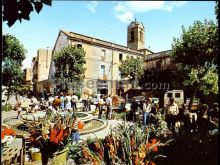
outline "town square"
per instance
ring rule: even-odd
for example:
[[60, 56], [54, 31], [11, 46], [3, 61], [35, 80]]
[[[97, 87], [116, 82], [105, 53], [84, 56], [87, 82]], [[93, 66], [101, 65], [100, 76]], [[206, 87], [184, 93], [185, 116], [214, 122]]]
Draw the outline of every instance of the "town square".
[[1, 102], [1, 165], [8, 165], [154, 165], [218, 165], [219, 108], [218, 99], [219, 95], [218, 78], [219, 65], [218, 61], [219, 47], [219, 1], [63, 1], [41, 0], [3, 0], [2, 45]]

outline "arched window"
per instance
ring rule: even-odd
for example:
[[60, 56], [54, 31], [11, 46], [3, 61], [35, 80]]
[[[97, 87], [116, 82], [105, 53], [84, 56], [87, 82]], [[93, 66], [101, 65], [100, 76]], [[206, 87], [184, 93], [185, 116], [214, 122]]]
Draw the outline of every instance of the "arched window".
[[143, 41], [142, 32], [141, 30], [140, 33], [140, 41]]
[[132, 29], [131, 34], [131, 41], [134, 41], [134, 31]]

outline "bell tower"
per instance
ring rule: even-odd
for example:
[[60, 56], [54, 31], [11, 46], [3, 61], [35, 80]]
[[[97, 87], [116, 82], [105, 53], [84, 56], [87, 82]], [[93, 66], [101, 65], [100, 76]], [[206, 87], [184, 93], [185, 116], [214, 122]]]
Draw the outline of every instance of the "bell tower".
[[137, 50], [144, 49], [145, 47], [145, 34], [144, 27], [143, 23], [139, 22], [136, 21], [136, 18], [134, 22], [133, 20], [128, 27], [127, 32], [127, 47], [133, 49]]

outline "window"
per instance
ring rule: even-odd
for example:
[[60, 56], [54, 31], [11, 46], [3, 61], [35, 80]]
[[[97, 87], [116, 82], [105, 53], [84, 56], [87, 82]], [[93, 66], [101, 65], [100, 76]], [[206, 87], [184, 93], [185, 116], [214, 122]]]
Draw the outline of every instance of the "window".
[[123, 59], [123, 54], [119, 54], [119, 61], [121, 62]]
[[77, 44], [77, 48], [82, 48], [82, 45], [81, 44]]
[[175, 98], [180, 98], [180, 93], [175, 93]]
[[140, 33], [140, 41], [143, 41], [142, 32], [141, 30]]
[[167, 97], [172, 98], [172, 93], [167, 93]]
[[103, 77], [104, 77], [105, 73], [105, 66], [103, 65], [101, 65], [100, 76]]
[[132, 29], [131, 34], [131, 41], [134, 41], [134, 31]]
[[102, 50], [101, 56], [104, 57], [106, 56], [106, 50]]

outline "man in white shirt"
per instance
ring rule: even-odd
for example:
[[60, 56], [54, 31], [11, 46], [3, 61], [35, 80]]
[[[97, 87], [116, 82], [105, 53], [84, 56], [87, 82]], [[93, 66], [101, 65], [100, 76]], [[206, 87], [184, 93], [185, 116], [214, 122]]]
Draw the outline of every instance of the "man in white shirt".
[[75, 93], [72, 97], [71, 101], [71, 105], [74, 112], [75, 111], [77, 110], [76, 102], [77, 104], [78, 98], [76, 94]]
[[144, 126], [147, 126], [149, 124], [150, 118], [151, 104], [151, 102], [149, 98], [146, 98], [143, 104], [143, 122]]
[[111, 120], [112, 112], [112, 99], [110, 94], [106, 100], [107, 109], [106, 118], [107, 119]]
[[174, 98], [172, 98], [171, 97], [170, 102], [167, 107], [166, 110], [166, 116], [167, 124], [170, 129], [175, 130], [175, 124], [177, 120], [177, 117], [179, 113], [178, 105], [175, 103]]

